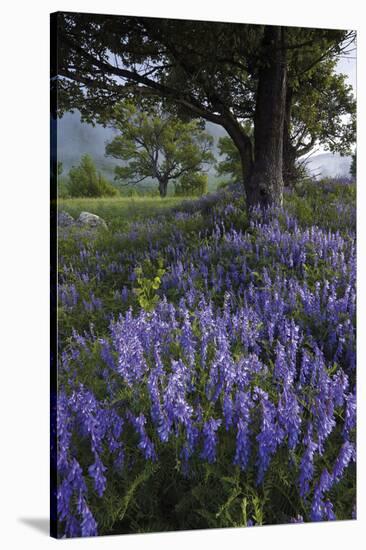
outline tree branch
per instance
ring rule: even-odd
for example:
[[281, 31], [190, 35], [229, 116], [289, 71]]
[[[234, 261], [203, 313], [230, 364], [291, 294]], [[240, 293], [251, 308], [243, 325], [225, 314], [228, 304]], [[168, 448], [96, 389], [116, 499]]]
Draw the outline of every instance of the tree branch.
[[[131, 80], [136, 83], [145, 85], [132, 87], [130, 83], [122, 85], [116, 83], [116, 86], [104, 82], [100, 83], [101, 87], [109, 91], [115, 91], [118, 89], [121, 93], [125, 92], [129, 93], [133, 92], [142, 94], [162, 96], [168, 98], [173, 98], [178, 103], [194, 114], [221, 126], [223, 118], [209, 111], [193, 97], [189, 94], [185, 95], [180, 91], [160, 84], [144, 76], [140, 75], [136, 72], [116, 67], [108, 63], [98, 60], [68, 39], [65, 39], [70, 46], [82, 56], [90, 62], [108, 74], [121, 77], [127, 80]], [[60, 75], [75, 81], [84, 83], [90, 88], [95, 87], [95, 81], [78, 75], [65, 70], [59, 70]]]

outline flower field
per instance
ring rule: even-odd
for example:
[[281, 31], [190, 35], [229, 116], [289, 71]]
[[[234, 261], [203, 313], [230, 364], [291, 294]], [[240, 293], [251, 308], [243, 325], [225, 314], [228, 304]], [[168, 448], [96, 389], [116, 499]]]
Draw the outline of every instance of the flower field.
[[103, 215], [110, 229], [90, 232], [76, 228], [60, 228], [58, 239], [58, 335], [57, 464], [58, 479], [57, 496], [59, 535], [69, 537], [109, 534], [350, 519], [356, 516], [356, 457], [355, 438], [356, 416], [356, 257], [355, 188], [353, 184], [324, 183], [304, 185], [297, 193], [286, 193], [284, 207], [256, 211], [248, 221], [240, 187], [234, 187], [194, 200], [175, 203], [150, 215], [108, 219], [108, 207], [103, 203]]

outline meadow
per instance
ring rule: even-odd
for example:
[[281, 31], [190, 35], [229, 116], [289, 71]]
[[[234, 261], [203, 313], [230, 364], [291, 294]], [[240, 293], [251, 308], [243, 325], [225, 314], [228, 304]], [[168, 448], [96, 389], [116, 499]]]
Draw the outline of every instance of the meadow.
[[83, 209], [102, 216], [109, 229], [58, 228], [58, 361], [57, 450], [59, 537], [86, 536], [100, 534], [133, 533], [348, 519], [356, 517], [356, 287], [356, 244], [355, 185], [327, 181], [306, 184], [285, 193], [284, 206], [254, 211], [249, 221], [241, 188], [235, 185], [197, 199], [151, 198], [59, 199], [58, 208], [76, 217]]
[[59, 198], [57, 202], [59, 210], [63, 210], [67, 212], [76, 219], [82, 211], [87, 211], [96, 214], [106, 220], [111, 231], [118, 230], [127, 227], [130, 222], [144, 219], [158, 215], [169, 209], [182, 202], [182, 198], [176, 197], [167, 197], [163, 200], [158, 196], [153, 197], [145, 196], [128, 197], [120, 196], [119, 197], [109, 198], [102, 197], [98, 198]]

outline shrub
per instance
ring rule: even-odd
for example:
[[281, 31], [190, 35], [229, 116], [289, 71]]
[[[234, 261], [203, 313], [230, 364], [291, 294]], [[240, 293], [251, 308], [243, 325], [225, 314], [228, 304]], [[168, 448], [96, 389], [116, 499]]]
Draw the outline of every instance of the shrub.
[[175, 196], [201, 196], [207, 193], [208, 189], [208, 178], [207, 174], [196, 172], [191, 173], [186, 173], [182, 175], [175, 187]]
[[91, 155], [83, 155], [79, 166], [72, 167], [69, 172], [68, 192], [70, 197], [90, 197], [113, 196], [117, 195], [118, 193], [117, 189], [104, 178], [97, 170]]

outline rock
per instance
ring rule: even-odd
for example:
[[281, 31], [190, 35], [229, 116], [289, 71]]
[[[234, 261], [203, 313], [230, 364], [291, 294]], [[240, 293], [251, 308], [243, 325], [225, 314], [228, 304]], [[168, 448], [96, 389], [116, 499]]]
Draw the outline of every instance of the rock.
[[57, 218], [57, 222], [59, 227], [68, 227], [76, 223], [73, 217], [65, 211], [59, 211], [58, 214]]
[[102, 227], [106, 229], [107, 229], [107, 225], [105, 221], [100, 217], [94, 214], [87, 212], [81, 212], [77, 221], [78, 225], [82, 226], [86, 226], [90, 228], [95, 228]]

